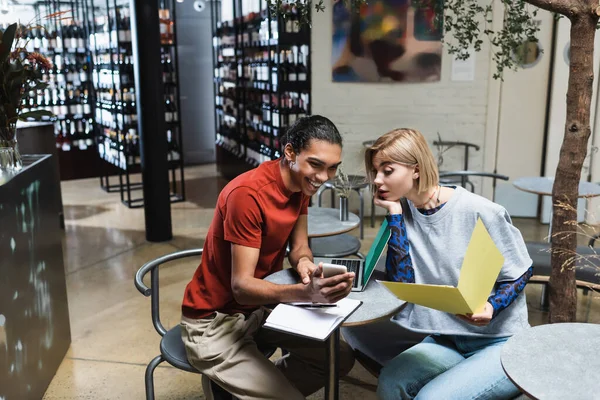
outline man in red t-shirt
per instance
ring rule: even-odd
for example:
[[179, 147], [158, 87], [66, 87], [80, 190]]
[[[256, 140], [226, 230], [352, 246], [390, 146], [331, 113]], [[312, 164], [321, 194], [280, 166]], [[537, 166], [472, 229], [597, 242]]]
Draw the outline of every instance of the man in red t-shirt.
[[[312, 254], [308, 246], [307, 211], [309, 199], [325, 181], [333, 178], [341, 161], [342, 139], [335, 125], [323, 116], [312, 116], [297, 120], [287, 131], [284, 155], [281, 159], [267, 162], [231, 181], [220, 193], [204, 247], [202, 260], [185, 292], [182, 307], [182, 336], [190, 363], [208, 378], [240, 399], [302, 399], [322, 387], [326, 377], [325, 344], [312, 340], [261, 328], [267, 313], [263, 305], [295, 301], [335, 302], [347, 296], [351, 290], [354, 273], [348, 273], [326, 278], [321, 277], [322, 268], [314, 265]], [[288, 242], [290, 250], [288, 257], [291, 265], [300, 275], [302, 282], [294, 285], [278, 285], [262, 280], [266, 276], [282, 269]], [[290, 353], [273, 364], [257, 349], [257, 343], [284, 349]], [[340, 348], [340, 375], [348, 374], [354, 361], [350, 347], [342, 341]], [[205, 393], [210, 400], [212, 393], [203, 379]]]

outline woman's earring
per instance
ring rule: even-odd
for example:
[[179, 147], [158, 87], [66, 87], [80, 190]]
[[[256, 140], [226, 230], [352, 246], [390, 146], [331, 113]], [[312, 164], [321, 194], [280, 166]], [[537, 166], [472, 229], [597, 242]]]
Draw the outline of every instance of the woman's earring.
[[289, 164], [290, 168], [293, 168], [295, 164], [295, 162], [294, 161], [290, 161]]

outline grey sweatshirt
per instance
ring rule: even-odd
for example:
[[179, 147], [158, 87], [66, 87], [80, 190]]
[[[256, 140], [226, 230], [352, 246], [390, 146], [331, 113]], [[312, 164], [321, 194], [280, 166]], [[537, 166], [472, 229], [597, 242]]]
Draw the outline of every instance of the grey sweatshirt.
[[[403, 211], [416, 283], [448, 285], [457, 285], [463, 259], [473, 230], [478, 219], [481, 218], [492, 239], [503, 255], [505, 261], [497, 280], [499, 282], [517, 280], [533, 263], [528, 254], [521, 233], [513, 226], [506, 210], [501, 206], [458, 186], [449, 201], [438, 211], [431, 215], [422, 215], [410, 201], [403, 202]], [[393, 320], [400, 325], [415, 332], [454, 335], [500, 337], [509, 336], [529, 326], [528, 321], [525, 293], [521, 292], [512, 304], [495, 317], [486, 327], [480, 327], [469, 324], [448, 313], [409, 303]]]

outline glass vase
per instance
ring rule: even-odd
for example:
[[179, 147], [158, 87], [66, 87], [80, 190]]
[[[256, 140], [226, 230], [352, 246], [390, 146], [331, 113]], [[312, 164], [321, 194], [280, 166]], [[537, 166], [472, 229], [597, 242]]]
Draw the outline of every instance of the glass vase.
[[340, 220], [343, 221], [348, 221], [349, 217], [348, 197], [343, 196], [339, 196], [339, 201], [340, 205], [339, 209], [340, 213]]
[[7, 128], [0, 128], [0, 172], [16, 172], [22, 169], [22, 161], [20, 153], [18, 149], [18, 144], [16, 134], [16, 127], [11, 127]]

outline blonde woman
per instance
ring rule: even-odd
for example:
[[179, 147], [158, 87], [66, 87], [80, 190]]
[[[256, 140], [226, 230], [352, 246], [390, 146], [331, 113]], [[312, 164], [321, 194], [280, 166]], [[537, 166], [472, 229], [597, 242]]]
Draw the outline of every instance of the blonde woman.
[[500, 363], [500, 354], [503, 343], [513, 334], [528, 327], [525, 294], [521, 293], [532, 272], [532, 263], [520, 233], [511, 223], [510, 217], [503, 207], [460, 187], [440, 186], [437, 167], [430, 149], [421, 133], [412, 129], [396, 129], [382, 136], [365, 153], [365, 163], [375, 189], [375, 204], [386, 209], [389, 213], [386, 217], [392, 231], [386, 261], [387, 278], [392, 281], [449, 285], [457, 285], [461, 264], [472, 232], [479, 217], [483, 222], [505, 259], [494, 290], [481, 313], [470, 315], [455, 315], [409, 303], [392, 321], [409, 331], [428, 335], [422, 342], [402, 352], [384, 366], [379, 377], [378, 396], [382, 399], [510, 399], [520, 392], [506, 377]]

